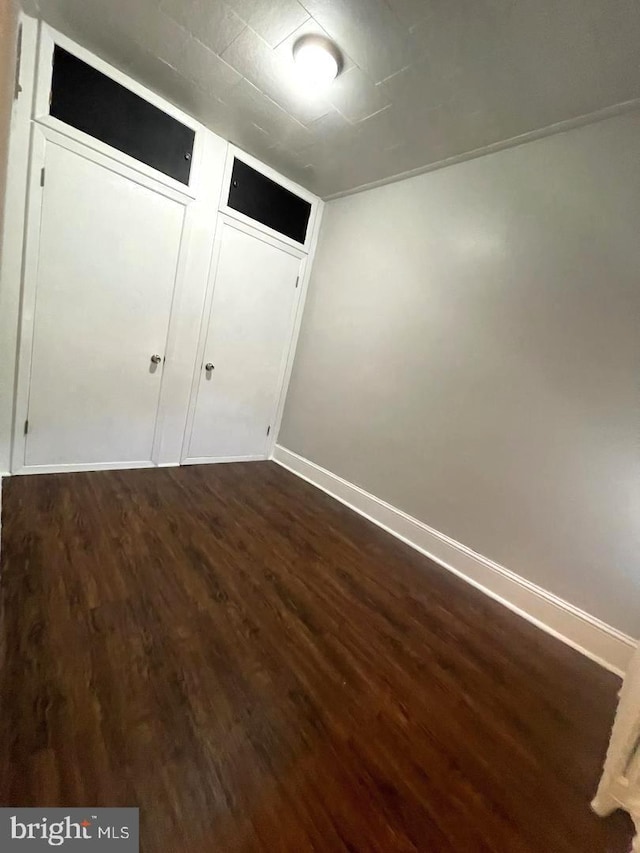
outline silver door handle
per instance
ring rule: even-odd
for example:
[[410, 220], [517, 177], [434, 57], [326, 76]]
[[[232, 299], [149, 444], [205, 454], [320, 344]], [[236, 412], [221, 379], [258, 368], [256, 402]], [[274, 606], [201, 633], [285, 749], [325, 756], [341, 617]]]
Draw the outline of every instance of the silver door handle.
[[205, 366], [205, 370], [208, 372], [210, 372], [214, 370], [215, 368], [213, 364], [209, 362]]
[[162, 358], [159, 354], [155, 354], [153, 355], [152, 355], [150, 361], [154, 364], [158, 364], [162, 362]]

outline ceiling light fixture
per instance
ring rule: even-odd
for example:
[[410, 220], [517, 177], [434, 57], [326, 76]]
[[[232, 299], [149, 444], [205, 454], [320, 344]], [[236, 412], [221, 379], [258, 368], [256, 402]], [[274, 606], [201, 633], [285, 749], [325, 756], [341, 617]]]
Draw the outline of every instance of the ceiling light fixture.
[[308, 34], [301, 37], [296, 41], [293, 47], [293, 55], [296, 65], [306, 80], [315, 84], [326, 84], [335, 79], [342, 69], [342, 56], [337, 46], [327, 38], [314, 34]]

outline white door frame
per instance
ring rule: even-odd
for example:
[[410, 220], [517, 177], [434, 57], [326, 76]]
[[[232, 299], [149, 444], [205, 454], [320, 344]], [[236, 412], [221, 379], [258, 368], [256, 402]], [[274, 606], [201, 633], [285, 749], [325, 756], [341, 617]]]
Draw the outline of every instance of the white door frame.
[[[303, 285], [306, 281], [307, 255], [303, 249], [282, 241], [263, 231], [220, 212], [218, 219], [207, 292], [200, 330], [196, 362], [194, 366], [188, 415], [181, 456], [181, 464], [195, 464], [242, 461], [257, 461], [270, 458], [284, 401], [286, 390], [286, 381], [290, 371], [294, 345], [298, 330], [298, 321], [303, 291]], [[291, 255], [300, 261], [299, 278], [293, 309], [293, 320], [290, 337], [287, 347], [287, 356], [278, 381], [277, 399], [274, 403], [274, 413], [267, 451], [264, 455], [233, 457], [190, 457], [188, 453], [195, 416], [204, 360], [204, 352], [208, 336], [214, 295], [222, 244], [222, 235], [225, 228], [231, 228], [237, 230]]]
[[[29, 466], [25, 466], [26, 438], [24, 426], [28, 416], [32, 352], [33, 346], [43, 188], [41, 184], [41, 175], [44, 168], [47, 143], [58, 145], [184, 206], [185, 215], [179, 251], [172, 306], [178, 303], [186, 268], [186, 248], [189, 243], [190, 220], [187, 209], [193, 200], [191, 196], [167, 185], [119, 161], [116, 157], [104, 154], [46, 125], [34, 122], [32, 126], [29, 174], [27, 190], [27, 210], [25, 234], [25, 253], [18, 351], [17, 385], [12, 460], [12, 473], [21, 474], [110, 469], [128, 467], [149, 467], [149, 462], [122, 463], [115, 460], [111, 463]], [[152, 452], [152, 465], [157, 464], [160, 441], [163, 396], [161, 384]], [[170, 316], [165, 351], [167, 359], [171, 356], [174, 328], [174, 317]]]

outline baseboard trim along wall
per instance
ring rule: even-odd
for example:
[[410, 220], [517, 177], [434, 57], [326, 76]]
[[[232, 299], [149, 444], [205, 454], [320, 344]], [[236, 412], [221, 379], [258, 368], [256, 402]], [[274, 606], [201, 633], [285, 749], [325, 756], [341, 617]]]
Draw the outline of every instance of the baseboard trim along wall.
[[619, 676], [624, 674], [636, 644], [634, 639], [491, 560], [486, 558], [353, 484], [282, 446], [276, 445], [273, 456], [275, 462], [328, 494], [534, 624]]

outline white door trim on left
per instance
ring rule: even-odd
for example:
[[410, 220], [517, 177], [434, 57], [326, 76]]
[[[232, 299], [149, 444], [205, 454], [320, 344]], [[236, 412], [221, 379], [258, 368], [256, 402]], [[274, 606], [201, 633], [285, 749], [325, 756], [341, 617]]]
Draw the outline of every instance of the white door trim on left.
[[23, 247], [30, 144], [31, 109], [35, 82], [35, 58], [37, 49], [38, 25], [36, 20], [20, 12], [18, 20], [21, 31], [21, 59], [16, 89], [17, 97], [13, 100], [9, 141], [9, 148], [2, 243], [0, 255], [0, 339], [2, 343], [0, 390], [3, 398], [4, 416], [0, 424], [0, 468], [8, 475], [11, 466], [13, 431], [15, 415], [15, 381], [18, 345], [20, 301], [23, 259]]

